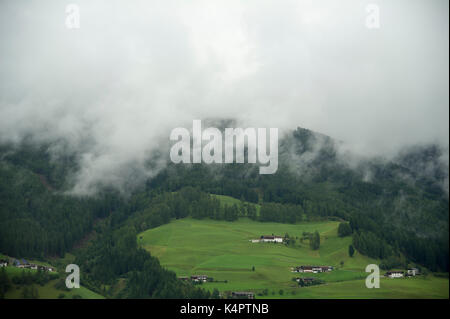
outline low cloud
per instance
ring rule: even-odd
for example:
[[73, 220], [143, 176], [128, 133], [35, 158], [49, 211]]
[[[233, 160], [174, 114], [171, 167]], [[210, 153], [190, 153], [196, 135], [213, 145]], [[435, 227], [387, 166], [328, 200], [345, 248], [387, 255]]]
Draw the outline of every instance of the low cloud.
[[380, 29], [368, 29], [365, 25], [367, 1], [224, 1], [105, 1], [95, 0], [73, 1], [80, 7], [80, 29], [68, 29], [65, 25], [67, 3], [59, 1], [19, 1], [7, 0], [0, 3], [0, 142], [18, 141], [30, 134], [37, 142], [63, 140], [80, 156], [80, 170], [75, 178], [75, 193], [92, 193], [97, 185], [112, 185], [125, 190], [131, 178], [137, 181], [154, 175], [164, 164], [151, 167], [146, 164], [149, 158], [167, 148], [170, 131], [176, 127], [190, 127], [193, 119], [220, 118], [235, 119], [240, 127], [276, 127], [285, 132], [299, 126], [323, 133], [345, 142], [357, 154], [393, 156], [406, 145], [434, 143], [448, 147], [448, 1], [376, 1], [380, 9]]

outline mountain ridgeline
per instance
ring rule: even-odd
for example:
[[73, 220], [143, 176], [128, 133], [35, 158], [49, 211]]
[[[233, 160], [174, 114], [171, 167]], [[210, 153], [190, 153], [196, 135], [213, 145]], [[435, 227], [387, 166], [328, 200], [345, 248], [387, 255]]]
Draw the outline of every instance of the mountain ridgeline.
[[[120, 278], [127, 278], [127, 285], [118, 292], [110, 291], [111, 295], [123, 297], [200, 298], [211, 297], [209, 293], [176, 280], [175, 274], [162, 268], [157, 259], [139, 246], [135, 239], [139, 232], [168, 223], [172, 220], [187, 217], [233, 221], [243, 216], [263, 222], [297, 223], [302, 221], [332, 219], [348, 221], [354, 248], [362, 254], [381, 260], [386, 269], [413, 262], [434, 271], [449, 271], [448, 163], [443, 165], [441, 159], [447, 151], [435, 145], [416, 147], [406, 150], [392, 160], [377, 158], [360, 159], [351, 154], [341, 152], [339, 144], [329, 137], [299, 128], [279, 141], [279, 169], [274, 175], [259, 175], [257, 166], [252, 164], [167, 164], [158, 174], [129, 194], [122, 195], [112, 187], [104, 187], [88, 198], [66, 194], [79, 167], [78, 153], [68, 151], [55, 158], [52, 153], [55, 143], [37, 144], [27, 139], [18, 145], [5, 144], [0, 146], [0, 252], [12, 256], [44, 258], [51, 256], [62, 256], [76, 247], [76, 260], [85, 275], [85, 285], [94, 290], [105, 284], [113, 285]], [[210, 194], [228, 195], [242, 201], [238, 205], [221, 205], [219, 200]], [[89, 235], [97, 238], [91, 244], [77, 247]]]

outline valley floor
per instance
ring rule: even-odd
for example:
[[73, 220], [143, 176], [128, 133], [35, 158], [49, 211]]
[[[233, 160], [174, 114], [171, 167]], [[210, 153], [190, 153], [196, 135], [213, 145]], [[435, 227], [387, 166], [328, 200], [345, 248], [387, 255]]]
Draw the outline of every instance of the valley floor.
[[[242, 218], [235, 222], [217, 221], [208, 219], [200, 220], [186, 218], [146, 231], [138, 235], [139, 244], [156, 256], [165, 267], [176, 272], [178, 276], [203, 275], [213, 277], [214, 281], [202, 284], [202, 288], [212, 290], [216, 287], [221, 293], [229, 291], [252, 291], [256, 293], [256, 298], [449, 298], [449, 279], [432, 275], [393, 279], [381, 278], [379, 289], [368, 289], [365, 285], [366, 272], [365, 267], [369, 264], [378, 264], [378, 261], [356, 253], [352, 258], [348, 254], [348, 247], [351, 242], [351, 237], [337, 237], [337, 228], [339, 223], [334, 221], [312, 222], [297, 224], [265, 223], [257, 222]], [[296, 239], [295, 247], [272, 243], [252, 243], [250, 239], [256, 239], [263, 235], [276, 235], [283, 236], [287, 233]], [[290, 272], [292, 267], [301, 265], [330, 265], [336, 268], [332, 272], [316, 274], [302, 274]], [[307, 242], [302, 243], [300, 239], [304, 232], [313, 232], [317, 230], [320, 234], [321, 244], [318, 250], [311, 250]], [[324, 280], [325, 284], [308, 287], [300, 287], [292, 278], [301, 277], [314, 277]]]

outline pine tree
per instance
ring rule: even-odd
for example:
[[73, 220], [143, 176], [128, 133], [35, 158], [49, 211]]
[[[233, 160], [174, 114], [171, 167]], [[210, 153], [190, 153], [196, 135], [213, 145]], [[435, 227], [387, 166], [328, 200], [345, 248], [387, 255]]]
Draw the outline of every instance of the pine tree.
[[353, 257], [355, 251], [353, 245], [349, 245], [349, 250], [348, 248], [349, 254], [350, 255], [348, 256]]
[[310, 236], [310, 247], [312, 250], [316, 250], [319, 249], [320, 245], [320, 236], [318, 232], [319, 231], [315, 231], [315, 233], [311, 235]]

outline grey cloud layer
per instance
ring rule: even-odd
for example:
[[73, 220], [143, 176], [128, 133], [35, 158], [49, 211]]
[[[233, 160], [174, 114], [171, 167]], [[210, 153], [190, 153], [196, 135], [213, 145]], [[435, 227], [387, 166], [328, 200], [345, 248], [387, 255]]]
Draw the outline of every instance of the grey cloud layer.
[[365, 27], [367, 1], [259, 1], [72, 1], [80, 6], [81, 29], [70, 30], [65, 27], [65, 3], [61, 1], [2, 1], [0, 5], [0, 137], [2, 141], [18, 140], [27, 133], [39, 140], [67, 139], [81, 154], [81, 170], [78, 176], [77, 192], [87, 192], [98, 182], [120, 184], [131, 169], [150, 177], [154, 172], [142, 168], [149, 155], [166, 143], [171, 129], [179, 126], [190, 127], [193, 119], [212, 118], [236, 118], [242, 127], [279, 127], [281, 131], [301, 126], [321, 132], [346, 142], [350, 148], [361, 153], [391, 154], [404, 145], [434, 142], [448, 146], [448, 2], [417, 0], [376, 1], [380, 8], [381, 29], [371, 31]]

